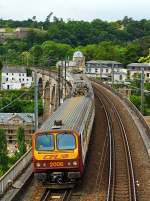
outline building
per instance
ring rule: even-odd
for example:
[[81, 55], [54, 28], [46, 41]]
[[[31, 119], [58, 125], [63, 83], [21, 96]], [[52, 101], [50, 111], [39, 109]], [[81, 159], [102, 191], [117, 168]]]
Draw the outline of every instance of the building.
[[73, 55], [73, 61], [76, 65], [77, 68], [83, 72], [85, 67], [85, 58], [82, 52], [80, 51], [76, 51]]
[[33, 113], [0, 113], [0, 128], [4, 129], [6, 133], [7, 142], [11, 144], [15, 144], [16, 142], [16, 133], [19, 126], [20, 128], [20, 126], [24, 128], [25, 135], [25, 139], [27, 143], [28, 142], [31, 140], [31, 136], [34, 131], [34, 124], [35, 120], [34, 115]]
[[113, 61], [97, 60], [92, 60], [87, 62], [86, 61], [85, 73], [90, 77], [100, 77], [107, 80], [111, 80], [112, 78], [112, 74], [114, 77], [114, 81], [125, 81], [127, 78], [127, 70], [123, 68], [123, 65], [119, 62]]
[[4, 42], [6, 40], [10, 38], [11, 39], [22, 39], [26, 37], [27, 37], [28, 34], [33, 31], [36, 32], [41, 32], [45, 33], [44, 32], [46, 33], [46, 31], [38, 29], [39, 28], [34, 28], [22, 27], [19, 27], [15, 28], [0, 28], [0, 42]]
[[[21, 39], [25, 38], [32, 29], [30, 28], [22, 27], [18, 27], [18, 29], [17, 27], [15, 31], [16, 37], [16, 38]], [[33, 28], [33, 30], [34, 30], [34, 29]]]
[[66, 64], [67, 71], [71, 71], [69, 72], [76, 71], [82, 71], [83, 73], [85, 66], [85, 57], [84, 57], [82, 52], [78, 51], [76, 51], [73, 55], [73, 56], [72, 60], [60, 61], [56, 64], [57, 68], [59, 66], [61, 66], [65, 67]]
[[145, 63], [132, 63], [128, 65], [127, 66], [129, 73], [130, 79], [132, 80], [136, 78], [140, 78], [140, 75], [143, 67], [144, 70], [145, 80], [146, 82], [150, 82], [150, 64], [148, 63], [143, 64]]
[[3, 67], [2, 70], [1, 88], [2, 89], [21, 89], [23, 87], [27, 88], [31, 87], [32, 83], [32, 77], [28, 77], [27, 74], [26, 69], [23, 67]]

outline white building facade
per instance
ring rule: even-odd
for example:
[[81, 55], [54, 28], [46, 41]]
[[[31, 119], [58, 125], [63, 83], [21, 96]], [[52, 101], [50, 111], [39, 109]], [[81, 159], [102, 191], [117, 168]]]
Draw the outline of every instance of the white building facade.
[[32, 77], [28, 77], [27, 74], [26, 69], [23, 67], [3, 67], [2, 70], [1, 88], [2, 89], [16, 89], [27, 88], [31, 87], [32, 83]]
[[74, 52], [72, 60], [60, 61], [58, 61], [56, 65], [57, 67], [60, 66], [64, 68], [65, 68], [65, 65], [67, 70], [67, 71], [71, 72], [78, 71], [83, 72], [85, 68], [85, 58], [82, 52], [81, 51], [78, 51]]
[[94, 60], [86, 62], [85, 72], [87, 76], [92, 77], [100, 77], [107, 80], [111, 80], [113, 75], [114, 78], [114, 81], [125, 81], [127, 78], [127, 70], [123, 68], [123, 66], [120, 62], [112, 61], [99, 60], [95, 61]]
[[143, 64], [145, 63], [132, 63], [128, 65], [127, 66], [129, 73], [130, 79], [133, 80], [137, 78], [141, 79], [140, 78], [140, 75], [142, 71], [142, 67], [144, 70], [144, 78], [146, 82], [150, 82], [150, 64], [148, 63]]

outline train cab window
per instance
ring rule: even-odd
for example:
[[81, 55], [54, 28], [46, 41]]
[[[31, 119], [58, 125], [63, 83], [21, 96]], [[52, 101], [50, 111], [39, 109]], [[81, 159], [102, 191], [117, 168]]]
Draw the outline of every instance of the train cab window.
[[71, 150], [75, 149], [76, 145], [76, 143], [75, 136], [71, 134], [63, 133], [62, 134], [58, 134], [57, 137], [57, 148], [60, 150]]
[[36, 145], [36, 149], [39, 151], [49, 151], [54, 150], [54, 139], [53, 135], [49, 134], [45, 134], [37, 136]]

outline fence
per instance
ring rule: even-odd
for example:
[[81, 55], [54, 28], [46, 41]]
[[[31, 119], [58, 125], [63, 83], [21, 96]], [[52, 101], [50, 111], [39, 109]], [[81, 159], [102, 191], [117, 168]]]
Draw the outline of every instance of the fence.
[[22, 172], [31, 162], [31, 156], [32, 152], [31, 149], [23, 155], [7, 172], [0, 178], [0, 195], [4, 194], [4, 193], [8, 188], [11, 182], [12, 184], [16, 179]]

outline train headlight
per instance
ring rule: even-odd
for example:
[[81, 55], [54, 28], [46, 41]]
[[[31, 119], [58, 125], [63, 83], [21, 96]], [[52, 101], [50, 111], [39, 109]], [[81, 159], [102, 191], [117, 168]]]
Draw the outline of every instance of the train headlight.
[[78, 165], [77, 161], [73, 161], [72, 165], [73, 163], [73, 166], [77, 166]]
[[40, 167], [41, 165], [38, 161], [36, 164], [36, 167]]
[[68, 162], [67, 165], [70, 166], [71, 166], [71, 162]]

